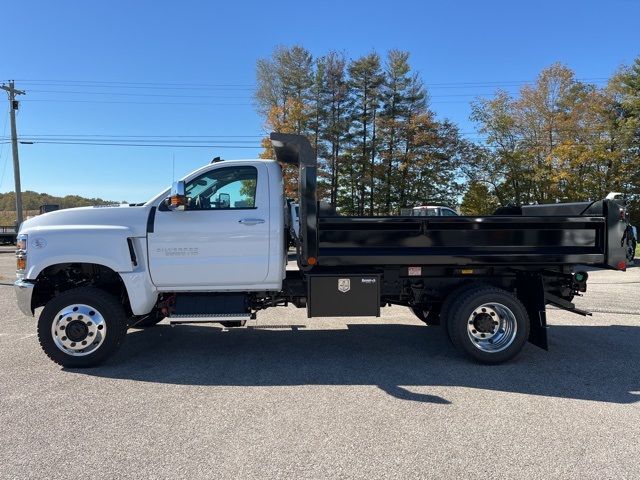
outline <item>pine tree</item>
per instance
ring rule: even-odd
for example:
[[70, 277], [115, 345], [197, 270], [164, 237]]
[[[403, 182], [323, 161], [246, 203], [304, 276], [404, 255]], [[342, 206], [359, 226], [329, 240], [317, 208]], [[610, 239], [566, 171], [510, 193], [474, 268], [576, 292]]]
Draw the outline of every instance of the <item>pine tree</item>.
[[322, 122], [320, 137], [322, 142], [326, 144], [325, 150], [327, 158], [326, 167], [329, 184], [329, 201], [333, 206], [337, 205], [337, 200], [339, 180], [339, 162], [348, 138], [349, 123], [348, 112], [348, 86], [346, 72], [346, 61], [343, 55], [335, 52], [329, 52], [319, 63], [318, 69], [322, 69], [324, 73], [323, 80], [323, 85], [320, 96], [320, 106]]
[[[371, 178], [374, 174], [371, 159], [375, 159], [375, 144], [374, 129], [375, 119], [379, 106], [380, 89], [383, 79], [379, 55], [374, 52], [349, 63], [348, 67], [350, 94], [351, 126], [350, 136], [352, 156], [358, 159], [358, 164], [351, 179], [356, 182], [352, 191], [355, 196], [350, 203], [356, 205], [356, 215], [364, 215], [367, 201], [367, 187], [369, 187], [369, 195], [373, 196], [371, 189]], [[369, 206], [370, 214], [374, 214], [371, 200]]]

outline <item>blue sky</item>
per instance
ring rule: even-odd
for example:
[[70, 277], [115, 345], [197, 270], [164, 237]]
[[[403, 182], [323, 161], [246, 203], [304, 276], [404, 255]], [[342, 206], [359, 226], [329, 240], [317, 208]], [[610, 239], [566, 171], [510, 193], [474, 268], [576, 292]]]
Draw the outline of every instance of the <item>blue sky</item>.
[[[112, 200], [144, 201], [170, 183], [174, 156], [176, 178], [208, 162], [212, 157], [249, 158], [258, 155], [257, 140], [264, 127], [251, 102], [256, 59], [268, 56], [276, 45], [302, 44], [317, 56], [334, 48], [352, 58], [375, 49], [382, 54], [393, 47], [410, 51], [412, 63], [429, 87], [432, 108], [441, 119], [447, 117], [460, 124], [462, 131], [472, 137], [476, 127], [469, 121], [469, 101], [476, 95], [489, 95], [496, 89], [489, 82], [520, 82], [533, 80], [541, 69], [559, 60], [575, 70], [577, 77], [601, 82], [622, 64], [630, 64], [640, 53], [640, 0], [526, 2], [506, 1], [414, 1], [374, 2], [370, 1], [270, 2], [62, 1], [58, 2], [22, 0], [15, 7], [10, 20], [2, 23], [4, 46], [0, 63], [0, 80], [17, 79], [17, 87], [27, 90], [18, 115], [18, 130], [20, 135], [109, 135], [168, 136], [197, 135], [233, 137], [242, 148], [129, 147], [37, 144], [20, 146], [23, 189], [62, 195], [98, 196]], [[0, 191], [14, 190], [9, 145], [0, 146]], [[0, 130], [8, 117], [5, 98], [0, 103]], [[511, 83], [506, 88], [516, 92], [519, 83]]]

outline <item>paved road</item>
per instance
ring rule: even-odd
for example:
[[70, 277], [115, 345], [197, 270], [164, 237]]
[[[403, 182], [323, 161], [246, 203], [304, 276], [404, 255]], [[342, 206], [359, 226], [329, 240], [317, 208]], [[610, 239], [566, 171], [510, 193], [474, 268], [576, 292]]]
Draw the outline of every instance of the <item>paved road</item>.
[[[365, 478], [640, 478], [640, 266], [625, 273], [592, 271], [588, 295], [577, 303], [598, 313], [587, 319], [556, 310], [550, 312], [550, 353], [529, 345], [515, 362], [493, 367], [471, 364], [454, 351], [438, 328], [422, 326], [405, 308], [387, 308], [379, 322], [362, 319], [308, 321], [301, 310], [276, 308], [261, 315], [256, 328], [225, 331], [213, 326], [160, 326], [144, 331], [132, 330], [119, 354], [103, 367], [81, 371], [61, 370], [41, 353], [35, 337], [35, 320], [19, 315], [10, 287], [0, 287], [0, 478]], [[12, 255], [0, 253], [0, 282], [9, 281], [14, 262]]]

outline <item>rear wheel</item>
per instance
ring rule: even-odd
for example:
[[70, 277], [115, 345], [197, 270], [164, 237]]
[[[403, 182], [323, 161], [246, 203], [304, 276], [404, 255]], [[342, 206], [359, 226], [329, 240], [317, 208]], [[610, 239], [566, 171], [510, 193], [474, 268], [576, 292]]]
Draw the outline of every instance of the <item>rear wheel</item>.
[[81, 287], [64, 292], [55, 297], [46, 304], [39, 318], [37, 331], [40, 345], [50, 359], [62, 366], [77, 368], [93, 366], [105, 360], [119, 348], [126, 334], [127, 323], [124, 309], [115, 297], [99, 289], [91, 287]]
[[452, 340], [448, 328], [448, 324], [452, 309], [457, 303], [460, 297], [467, 291], [487, 286], [488, 285], [476, 282], [474, 283], [467, 283], [460, 286], [448, 294], [443, 303], [439, 315], [441, 320], [440, 324], [445, 332], [450, 341]]
[[459, 297], [451, 310], [447, 324], [449, 335], [454, 345], [462, 352], [483, 363], [493, 364], [505, 362], [516, 356], [521, 350], [528, 339], [530, 326], [529, 319], [525, 308], [519, 300], [509, 292], [493, 287], [478, 287], [466, 291]]

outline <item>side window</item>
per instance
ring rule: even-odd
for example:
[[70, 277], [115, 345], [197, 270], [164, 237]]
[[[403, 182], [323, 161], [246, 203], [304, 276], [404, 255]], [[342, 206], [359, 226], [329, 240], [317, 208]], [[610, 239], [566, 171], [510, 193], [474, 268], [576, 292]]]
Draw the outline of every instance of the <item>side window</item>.
[[257, 169], [252, 166], [236, 166], [215, 169], [205, 173], [186, 184], [185, 191], [188, 201], [188, 210], [206, 210], [255, 208], [257, 180]]

